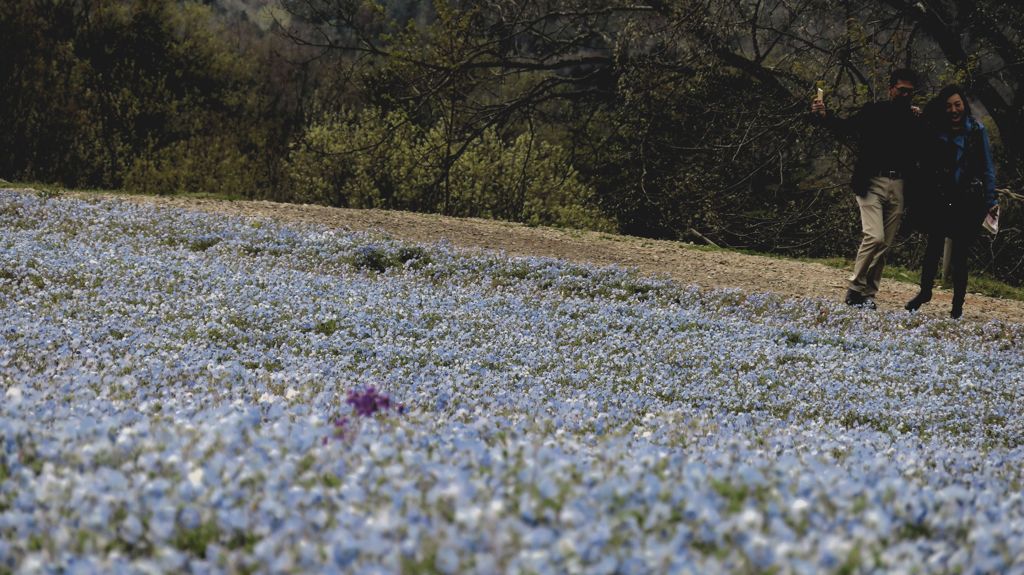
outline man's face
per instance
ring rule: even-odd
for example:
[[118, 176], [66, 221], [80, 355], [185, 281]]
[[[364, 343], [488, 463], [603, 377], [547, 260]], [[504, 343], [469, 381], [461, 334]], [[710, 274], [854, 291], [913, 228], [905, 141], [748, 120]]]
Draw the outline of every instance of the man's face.
[[902, 104], [904, 104], [909, 107], [915, 90], [914, 84], [905, 80], [898, 80], [895, 84], [891, 86], [889, 91], [891, 99], [895, 102]]
[[955, 126], [959, 126], [963, 122], [965, 109], [964, 102], [960, 94], [954, 94], [948, 98], [945, 104], [946, 112], [951, 124]]

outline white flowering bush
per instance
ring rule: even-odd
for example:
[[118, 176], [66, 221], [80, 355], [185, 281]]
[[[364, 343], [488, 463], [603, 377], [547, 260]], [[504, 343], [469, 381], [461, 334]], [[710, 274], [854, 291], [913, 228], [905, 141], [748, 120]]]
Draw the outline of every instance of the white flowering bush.
[[178, 572], [525, 573], [969, 573], [1024, 572], [1024, 398], [1024, 329], [1017, 324], [956, 322], [902, 313], [868, 313], [828, 301], [695, 289], [627, 270], [395, 242], [386, 237], [107, 201], [76, 201], [0, 191], [0, 573]]

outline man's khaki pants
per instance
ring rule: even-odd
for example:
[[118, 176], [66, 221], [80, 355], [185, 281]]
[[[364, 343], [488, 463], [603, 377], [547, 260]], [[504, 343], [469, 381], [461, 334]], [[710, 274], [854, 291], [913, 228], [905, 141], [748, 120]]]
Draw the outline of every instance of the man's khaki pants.
[[896, 237], [902, 217], [904, 207], [903, 180], [883, 177], [875, 177], [871, 179], [866, 197], [856, 197], [860, 210], [863, 236], [849, 281], [849, 289], [859, 293], [865, 297], [873, 297], [878, 292], [884, 266], [886, 253]]

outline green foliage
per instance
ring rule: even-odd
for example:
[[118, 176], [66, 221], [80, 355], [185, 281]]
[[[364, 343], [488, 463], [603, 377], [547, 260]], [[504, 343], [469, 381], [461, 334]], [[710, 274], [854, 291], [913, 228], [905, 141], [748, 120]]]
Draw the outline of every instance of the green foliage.
[[287, 169], [293, 190], [292, 196], [300, 201], [355, 208], [391, 207], [401, 209], [426, 210], [426, 206], [418, 205], [419, 189], [426, 186], [430, 179], [429, 167], [410, 149], [415, 145], [419, 131], [398, 112], [383, 114], [377, 109], [367, 109], [359, 113], [349, 112], [330, 114], [310, 124], [293, 145], [287, 161]]
[[135, 159], [125, 174], [124, 187], [133, 192], [164, 195], [202, 192], [209, 194], [232, 196], [247, 196], [258, 187], [258, 168], [230, 139], [220, 135], [202, 136], [174, 142], [161, 149], [149, 151]]
[[197, 557], [204, 557], [208, 546], [217, 542], [221, 535], [220, 530], [215, 522], [209, 521], [200, 525], [193, 529], [181, 529], [175, 532], [171, 542], [174, 547], [178, 549], [189, 553]]
[[313, 332], [329, 337], [340, 329], [339, 321], [335, 318], [320, 322], [315, 327]]
[[589, 202], [592, 191], [582, 183], [563, 149], [526, 132], [511, 140], [502, 139], [495, 129], [488, 129], [477, 139], [455, 142], [463, 151], [450, 162], [442, 161], [449, 146], [444, 126], [439, 122], [429, 129], [419, 127], [401, 111], [385, 113], [374, 107], [357, 112], [328, 114], [312, 124], [293, 145], [287, 164], [296, 200], [348, 207], [397, 209], [440, 213], [456, 216], [494, 218], [534, 224], [609, 229], [609, 224]]
[[188, 245], [189, 250], [196, 252], [203, 252], [221, 242], [221, 238], [212, 236], [208, 237], [203, 237], [192, 240]]
[[352, 258], [352, 265], [357, 269], [379, 272], [384, 272], [391, 268], [402, 268], [408, 265], [419, 267], [429, 264], [431, 260], [429, 254], [423, 248], [406, 246], [396, 249], [370, 244], [359, 248]]
[[[0, 49], [5, 55], [0, 74], [7, 87], [0, 95], [0, 173], [13, 178], [56, 182], [75, 187], [129, 188], [150, 193], [246, 191], [250, 196], [273, 180], [275, 163], [263, 158], [275, 154], [275, 141], [285, 131], [284, 118], [264, 97], [272, 86], [260, 80], [262, 61], [232, 45], [223, 23], [208, 6], [195, 1], [147, 0], [48, 2], [13, 0], [0, 6]], [[244, 29], [234, 28], [236, 43]]]

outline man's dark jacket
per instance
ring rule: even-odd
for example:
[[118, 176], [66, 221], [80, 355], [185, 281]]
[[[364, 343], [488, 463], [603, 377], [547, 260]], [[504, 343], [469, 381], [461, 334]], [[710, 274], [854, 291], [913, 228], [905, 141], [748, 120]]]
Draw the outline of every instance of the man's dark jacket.
[[904, 194], [907, 204], [911, 203], [920, 187], [927, 184], [921, 181], [921, 157], [930, 140], [923, 119], [918, 117], [907, 104], [890, 101], [868, 103], [853, 115], [845, 119], [829, 114], [819, 121], [834, 131], [853, 141], [858, 155], [851, 182], [854, 193], [861, 197], [867, 196], [871, 178], [894, 170], [904, 182]]

